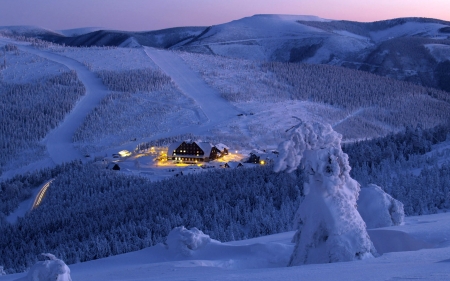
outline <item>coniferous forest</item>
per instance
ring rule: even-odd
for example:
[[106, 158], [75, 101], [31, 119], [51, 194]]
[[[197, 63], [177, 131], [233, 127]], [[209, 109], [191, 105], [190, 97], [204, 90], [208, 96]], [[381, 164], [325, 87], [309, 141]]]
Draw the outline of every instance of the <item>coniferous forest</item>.
[[[8, 272], [22, 271], [35, 262], [36, 255], [42, 252], [53, 252], [69, 263], [91, 260], [136, 250], [162, 242], [172, 228], [181, 225], [200, 228], [213, 238], [222, 241], [238, 240], [292, 230], [293, 215], [302, 199], [303, 176], [301, 170], [290, 174], [273, 172], [270, 166], [231, 170], [213, 169], [209, 172], [183, 176], [152, 183], [146, 178], [126, 175], [105, 169], [100, 163], [82, 164], [74, 162], [56, 168], [18, 177], [2, 183], [1, 190], [2, 222], [0, 228], [0, 262]], [[402, 132], [385, 137], [345, 145], [343, 149], [349, 155], [352, 176], [363, 185], [374, 183], [405, 204], [406, 215], [431, 214], [450, 206], [450, 189], [445, 183], [450, 181], [450, 163], [438, 160], [444, 155], [430, 153], [432, 146], [449, 140], [449, 125], [443, 125], [431, 129], [409, 128]], [[5, 223], [4, 219], [29, 192], [31, 188], [51, 178], [56, 178], [41, 205], [14, 224]]]

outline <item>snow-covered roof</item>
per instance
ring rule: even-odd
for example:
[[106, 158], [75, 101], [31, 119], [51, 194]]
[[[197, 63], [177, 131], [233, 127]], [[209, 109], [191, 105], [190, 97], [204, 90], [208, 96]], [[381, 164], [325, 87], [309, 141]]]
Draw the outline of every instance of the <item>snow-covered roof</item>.
[[209, 155], [211, 152], [211, 150], [213, 146], [211, 143], [207, 142], [195, 142], [203, 151], [205, 154]]
[[169, 146], [167, 154], [168, 156], [172, 156], [174, 151], [184, 142], [176, 142], [174, 143], [173, 143]]
[[241, 162], [235, 161], [231, 161], [227, 163], [227, 165], [228, 167], [234, 169], [232, 168], [236, 168], [240, 166], [244, 166], [243, 165]]
[[225, 149], [229, 150], [229, 147], [221, 143], [217, 144], [214, 146], [221, 151], [225, 151], [223, 150]]
[[113, 162], [112, 162], [107, 165], [107, 169], [112, 169], [116, 166], [120, 168], [120, 167], [117, 163]]

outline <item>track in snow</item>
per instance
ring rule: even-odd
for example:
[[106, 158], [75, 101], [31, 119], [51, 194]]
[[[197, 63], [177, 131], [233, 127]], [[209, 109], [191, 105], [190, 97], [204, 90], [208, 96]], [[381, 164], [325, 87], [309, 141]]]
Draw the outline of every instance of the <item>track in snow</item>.
[[174, 52], [145, 47], [145, 51], [150, 58], [172, 79], [182, 92], [185, 95], [193, 99], [202, 110], [208, 118], [210, 123], [218, 124], [224, 122], [226, 122], [235, 117], [241, 112], [220, 96], [220, 93], [206, 84], [204, 80], [196, 73], [177, 55]]
[[81, 97], [74, 107], [71, 112], [67, 114], [62, 122], [46, 136], [45, 141], [46, 147], [50, 157], [55, 164], [59, 164], [82, 158], [82, 154], [73, 146], [73, 136], [77, 129], [82, 123], [86, 117], [100, 102], [108, 93], [107, 89], [96, 75], [90, 71], [82, 64], [76, 60], [41, 50], [36, 49], [28, 45], [23, 45], [18, 42], [2, 39], [6, 42], [16, 44], [20, 50], [34, 54], [44, 58], [64, 65], [71, 70], [76, 71], [78, 78], [83, 84], [86, 89], [85, 95]]

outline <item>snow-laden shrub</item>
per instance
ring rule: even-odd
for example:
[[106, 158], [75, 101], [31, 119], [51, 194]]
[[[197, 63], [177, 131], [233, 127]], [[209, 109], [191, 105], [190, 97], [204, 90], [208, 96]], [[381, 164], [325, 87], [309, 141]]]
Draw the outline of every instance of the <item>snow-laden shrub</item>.
[[402, 203], [383, 191], [381, 187], [372, 184], [362, 188], [357, 202], [358, 204], [358, 211], [366, 224], [367, 228], [377, 228], [403, 224], [405, 215], [404, 212], [403, 203]]
[[356, 202], [360, 188], [358, 182], [351, 178], [349, 173], [351, 168], [348, 163], [348, 156], [341, 150], [341, 142], [342, 136], [333, 130], [330, 125], [325, 125], [318, 123], [306, 123], [302, 122], [291, 129], [287, 140], [279, 145], [279, 155], [278, 160], [274, 167], [275, 171], [281, 171], [286, 170], [290, 173], [300, 167], [304, 168], [307, 178], [304, 187], [305, 198], [297, 211], [296, 218], [298, 229], [293, 239], [296, 245], [289, 263], [290, 266], [313, 263], [324, 263], [350, 261], [373, 256], [376, 251], [366, 230], [365, 224], [356, 208]]
[[0, 266], [0, 276], [5, 275], [6, 275], [5, 270], [4, 272], [3, 266]]
[[194, 227], [189, 230], [182, 226], [173, 229], [169, 234], [167, 238], [166, 244], [169, 250], [170, 251], [176, 254], [180, 254], [184, 256], [191, 256], [195, 250], [197, 250], [203, 247], [211, 242], [211, 238], [205, 234], [201, 231]]
[[49, 259], [47, 260], [38, 262], [31, 268], [26, 276], [22, 278], [15, 280], [18, 281], [72, 281], [70, 274], [70, 270], [68, 266], [61, 260], [57, 259], [54, 255], [47, 253], [41, 255]]

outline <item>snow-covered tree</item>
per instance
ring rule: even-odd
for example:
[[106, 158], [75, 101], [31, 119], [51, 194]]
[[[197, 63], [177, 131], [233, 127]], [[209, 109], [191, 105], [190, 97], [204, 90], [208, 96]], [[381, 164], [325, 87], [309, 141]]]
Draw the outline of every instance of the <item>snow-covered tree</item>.
[[61, 260], [56, 258], [53, 254], [43, 253], [42, 256], [46, 257], [48, 260], [38, 262], [33, 266], [25, 277], [15, 280], [18, 281], [72, 281], [70, 274], [70, 270], [68, 266]]
[[6, 275], [5, 271], [3, 270], [3, 266], [0, 266], [0, 277], [2, 275]]
[[341, 149], [341, 135], [333, 130], [330, 125], [325, 125], [316, 122], [312, 123], [301, 122], [289, 130], [288, 139], [279, 145], [279, 157], [273, 169], [278, 172], [283, 171], [291, 172], [300, 167], [304, 169], [306, 176], [304, 187], [305, 198], [300, 205], [296, 215], [296, 222], [298, 229], [293, 239], [296, 245], [288, 266], [314, 263], [325, 263], [358, 260], [367, 257], [372, 257], [376, 252], [366, 230], [366, 226], [356, 208], [356, 202], [360, 189], [358, 182], [351, 178], [349, 174], [351, 168], [348, 163], [348, 156]]
[[396, 225], [400, 225], [404, 223], [404, 208], [402, 203], [383, 191], [378, 185], [371, 184], [366, 187], [362, 188], [360, 194], [358, 201], [358, 210], [360, 214], [367, 226], [367, 228], [376, 228]]

